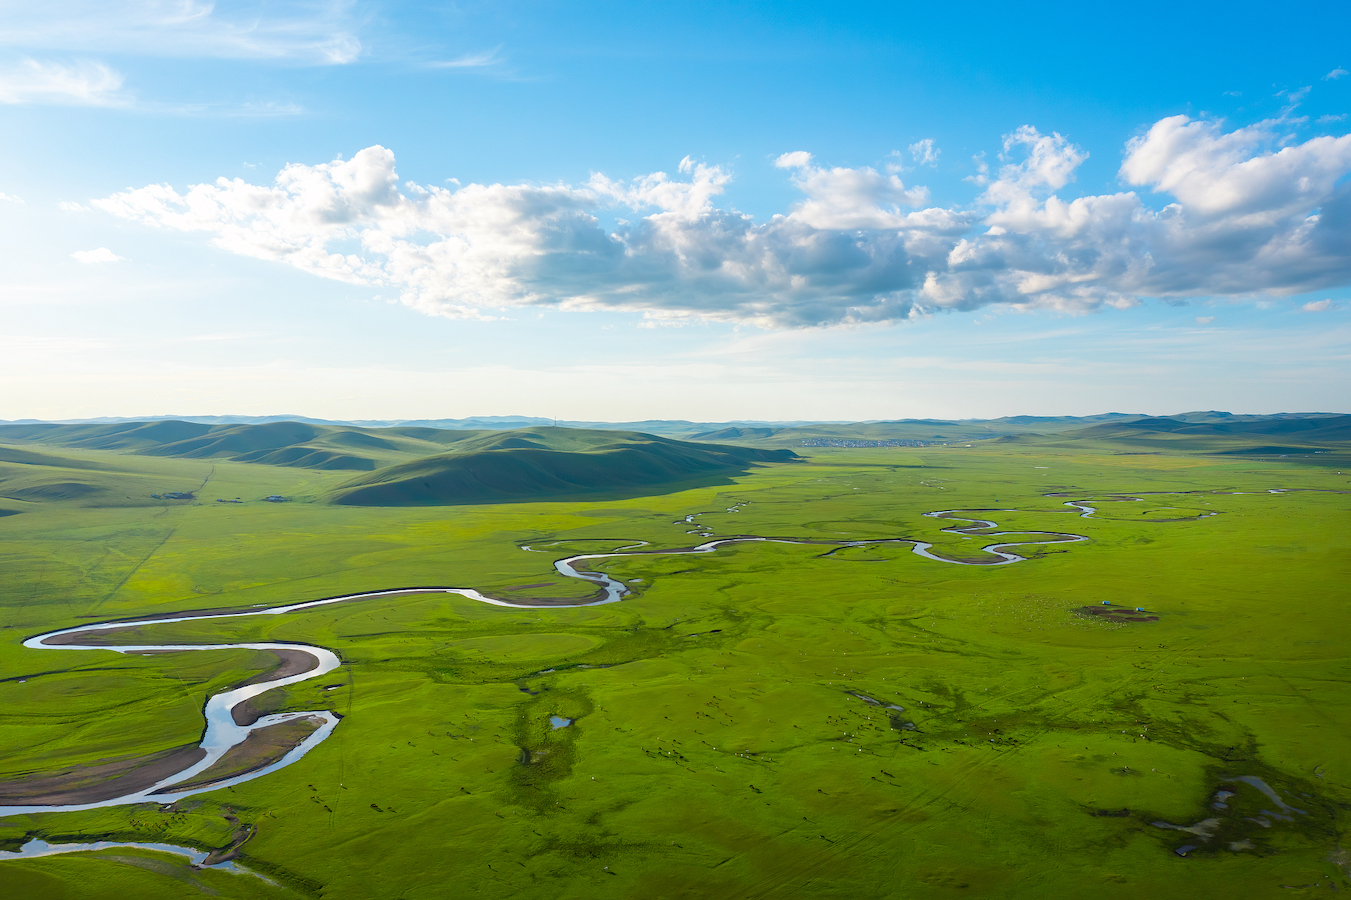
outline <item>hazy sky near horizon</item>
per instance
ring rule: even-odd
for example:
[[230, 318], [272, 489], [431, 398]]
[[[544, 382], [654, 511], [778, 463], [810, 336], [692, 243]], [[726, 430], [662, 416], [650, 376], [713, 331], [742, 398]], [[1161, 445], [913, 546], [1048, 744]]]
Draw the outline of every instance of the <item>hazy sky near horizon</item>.
[[0, 419], [184, 414], [299, 414], [330, 418], [431, 418], [514, 413], [591, 420], [865, 419], [1228, 409], [1236, 412], [1351, 411], [1351, 8], [1344, 3], [1071, 5], [812, 3], [266, 2], [0, 0], [0, 265]]

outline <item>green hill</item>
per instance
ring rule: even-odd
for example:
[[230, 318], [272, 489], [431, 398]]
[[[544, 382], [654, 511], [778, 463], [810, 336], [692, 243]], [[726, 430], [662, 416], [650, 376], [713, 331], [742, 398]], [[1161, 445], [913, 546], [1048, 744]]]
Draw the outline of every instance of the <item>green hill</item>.
[[788, 462], [797, 457], [792, 452], [680, 441], [641, 433], [546, 427], [487, 434], [460, 442], [454, 451], [380, 469], [342, 484], [329, 495], [334, 504], [370, 506], [449, 505], [622, 493], [699, 480], [722, 479], [761, 463]]
[[1165, 417], [1147, 417], [1125, 422], [1105, 423], [1054, 434], [1008, 436], [1000, 441], [1063, 447], [1091, 447], [1095, 445], [1121, 452], [1155, 452], [1215, 455], [1264, 456], [1329, 454], [1328, 460], [1341, 460], [1351, 447], [1351, 415], [1310, 414], [1306, 415], [1241, 416], [1219, 413], [1194, 413]]
[[1052, 436], [1070, 440], [1094, 440], [1138, 437], [1142, 433], [1174, 434], [1196, 437], [1235, 435], [1298, 435], [1298, 443], [1351, 440], [1348, 416], [1325, 413], [1286, 413], [1271, 415], [1241, 415], [1218, 411], [1196, 411], [1161, 417], [1114, 413], [1085, 416], [1008, 416], [1003, 418], [954, 420], [920, 419], [850, 423], [817, 423], [787, 426], [731, 426], [690, 435], [687, 439], [769, 447], [871, 447], [939, 444], [1014, 437], [1027, 434], [1032, 441]]
[[201, 459], [226, 459], [270, 465], [319, 469], [366, 471], [444, 451], [446, 447], [480, 435], [498, 433], [472, 430], [452, 431], [421, 427], [365, 428], [289, 421], [254, 424], [208, 424], [168, 420], [163, 421], [102, 424], [0, 424], [0, 441], [22, 442], [85, 450], [100, 450], [178, 458]]
[[1101, 424], [1063, 433], [1061, 437], [1085, 439], [1148, 440], [1171, 440], [1179, 438], [1207, 438], [1236, 439], [1269, 443], [1273, 438], [1291, 442], [1302, 447], [1339, 444], [1351, 439], [1351, 414], [1302, 418], [1291, 418], [1283, 416], [1234, 418], [1229, 420], [1191, 422], [1179, 417], [1150, 417], [1124, 423]]
[[36, 504], [59, 504], [76, 507], [162, 506], [164, 501], [153, 496], [166, 491], [192, 491], [198, 487], [201, 478], [184, 477], [183, 471], [166, 471], [162, 460], [124, 460], [103, 450], [101, 459], [87, 458], [100, 455], [100, 451], [65, 451], [71, 455], [40, 453], [16, 447], [0, 446], [0, 517], [26, 511]]
[[785, 426], [732, 426], [690, 435], [691, 440], [722, 441], [755, 446], [791, 447], [810, 446], [862, 447], [896, 445], [923, 445], [997, 438], [1007, 435], [1034, 432], [1059, 432], [1102, 422], [1130, 421], [1140, 417], [1116, 413], [1087, 417], [1054, 417], [1016, 416], [987, 420], [954, 420], [920, 419], [849, 423], [819, 423]]
[[[441, 455], [510, 450], [594, 452], [645, 436], [643, 441], [657, 440], [646, 431], [537, 426], [515, 429], [446, 429], [422, 426], [372, 427], [305, 421], [274, 421], [240, 424], [161, 420], [90, 424], [0, 423], [0, 444], [38, 445], [33, 449], [12, 446], [0, 452], [0, 462], [40, 465], [47, 447], [187, 459], [230, 460], [272, 466], [371, 473]], [[1292, 413], [1263, 416], [1196, 410], [1160, 418], [1114, 413], [1080, 417], [1013, 416], [987, 420], [910, 419], [846, 424], [820, 423], [788, 426], [739, 424], [661, 440], [710, 444], [760, 448], [865, 448], [923, 446], [993, 439], [1104, 445], [1122, 449], [1262, 455], [1296, 454], [1343, 447], [1351, 438], [1351, 416], [1325, 413]], [[632, 483], [664, 483], [664, 461], [634, 458], [635, 477], [657, 479]], [[574, 482], [565, 477], [559, 482], [538, 475], [541, 489], [560, 490]], [[585, 485], [606, 477], [579, 474], [575, 483]], [[69, 467], [71, 461], [59, 458], [55, 465]], [[103, 463], [82, 462], [97, 469]]]

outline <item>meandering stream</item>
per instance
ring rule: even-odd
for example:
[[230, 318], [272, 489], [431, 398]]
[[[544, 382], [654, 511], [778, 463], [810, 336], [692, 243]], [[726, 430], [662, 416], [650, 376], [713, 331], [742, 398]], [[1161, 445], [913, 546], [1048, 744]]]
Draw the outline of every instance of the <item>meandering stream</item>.
[[[315, 663], [308, 670], [223, 691], [208, 698], [204, 710], [206, 723], [200, 747], [205, 754], [196, 762], [141, 789], [97, 802], [0, 806], [0, 816], [90, 809], [148, 802], [164, 803], [246, 782], [290, 765], [324, 741], [339, 723], [339, 716], [327, 710], [294, 712], [263, 716], [249, 724], [238, 724], [233, 713], [239, 705], [267, 691], [321, 677], [342, 664], [330, 649], [297, 643], [267, 642], [180, 644], [103, 644], [78, 641], [102, 632], [171, 623], [283, 615], [328, 605], [367, 599], [443, 592], [491, 605], [518, 608], [539, 608], [540, 604], [504, 601], [470, 588], [418, 587], [358, 593], [278, 606], [86, 624], [34, 636], [23, 642], [30, 649], [80, 651], [100, 650], [121, 653], [174, 652], [231, 649], [248, 649], [307, 654]], [[747, 543], [833, 545], [838, 549], [887, 544], [908, 544], [916, 555], [935, 562], [958, 565], [1003, 566], [1026, 560], [1009, 549], [1020, 546], [1083, 542], [1087, 536], [1062, 532], [996, 532], [997, 522], [970, 513], [1016, 512], [1012, 509], [990, 510], [947, 509], [924, 514], [928, 517], [966, 522], [940, 530], [965, 537], [1004, 538], [1018, 536], [1023, 540], [993, 541], [979, 549], [995, 558], [981, 561], [952, 559], [933, 552], [933, 543], [910, 538], [891, 538], [860, 540], [825, 540], [743, 535], [706, 541], [693, 547], [668, 550], [649, 550], [645, 541], [627, 545], [610, 552], [579, 554], [556, 560], [554, 566], [560, 576], [597, 585], [597, 597], [571, 605], [549, 604], [549, 608], [570, 608], [619, 602], [631, 592], [623, 583], [602, 572], [577, 567], [591, 561], [645, 555], [690, 555], [712, 553], [726, 546]], [[318, 727], [282, 757], [261, 768], [203, 783], [197, 778], [259, 729], [306, 718], [312, 719]], [[1082, 499], [1064, 502], [1082, 517], [1091, 517], [1097, 510]], [[40, 853], [58, 852], [43, 844]], [[194, 783], [198, 784], [176, 790], [174, 786]], [[689, 515], [680, 524], [693, 522]]]
[[[270, 690], [320, 677], [341, 666], [337, 655], [326, 648], [296, 643], [263, 642], [195, 644], [103, 644], [78, 641], [102, 632], [180, 622], [281, 615], [338, 603], [383, 597], [444, 592], [495, 606], [528, 608], [539, 604], [508, 602], [469, 588], [421, 587], [359, 593], [285, 605], [214, 613], [198, 613], [81, 625], [35, 636], [23, 642], [30, 649], [82, 651], [101, 650], [123, 653], [174, 652], [231, 649], [247, 649], [308, 654], [315, 664], [302, 672], [235, 688], [210, 696], [204, 708], [206, 724], [200, 746], [206, 755], [192, 765], [139, 790], [108, 799], [85, 803], [0, 806], [0, 816], [30, 813], [82, 810], [146, 802], [167, 803], [196, 794], [236, 785], [263, 776], [295, 762], [328, 737], [340, 720], [332, 711], [302, 711], [263, 716], [249, 724], [238, 724], [233, 713], [239, 705]], [[838, 541], [754, 536], [740, 536], [710, 540], [693, 547], [669, 550], [646, 550], [647, 542], [637, 542], [606, 553], [579, 554], [554, 561], [554, 567], [561, 576], [596, 584], [599, 597], [575, 604], [550, 604], [550, 608], [568, 608], [616, 603], [631, 593], [628, 586], [604, 573], [576, 567], [591, 561], [643, 555], [688, 555], [712, 553], [725, 546], [747, 543], [831, 545], [841, 548], [886, 544], [909, 544], [917, 556], [947, 564], [996, 566], [1025, 561], [1008, 547], [1087, 541], [1086, 536], [1056, 532], [999, 532], [995, 521], [963, 515], [964, 509], [927, 512], [928, 517], [958, 520], [967, 524], [940, 529], [947, 533], [995, 538], [1017, 535], [1035, 539], [989, 543], [980, 549], [996, 558], [985, 561], [956, 560], [931, 552], [933, 543], [907, 538]], [[304, 718], [315, 720], [319, 726], [281, 758], [261, 768], [176, 791], [174, 786], [193, 782], [257, 730]], [[1086, 515], [1091, 515], [1092, 508], [1071, 502]]]

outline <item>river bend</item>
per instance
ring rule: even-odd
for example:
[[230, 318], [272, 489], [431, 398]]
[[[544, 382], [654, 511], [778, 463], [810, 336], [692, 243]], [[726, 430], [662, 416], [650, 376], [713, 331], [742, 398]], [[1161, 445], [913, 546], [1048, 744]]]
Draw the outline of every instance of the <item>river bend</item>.
[[[246, 782], [291, 765], [327, 738], [340, 721], [332, 711], [302, 711], [263, 716], [248, 724], [237, 723], [234, 712], [241, 704], [269, 690], [320, 677], [341, 666], [338, 656], [327, 648], [297, 643], [267, 642], [192, 644], [104, 644], [79, 642], [79, 638], [110, 630], [169, 623], [283, 615], [339, 603], [412, 594], [447, 593], [490, 605], [520, 608], [539, 608], [541, 604], [518, 603], [487, 596], [472, 588], [416, 587], [357, 593], [284, 605], [230, 611], [194, 613], [80, 625], [31, 637], [23, 642], [30, 649], [76, 651], [100, 650], [121, 653], [173, 652], [228, 649], [248, 649], [307, 654], [315, 660], [313, 666], [302, 672], [231, 689], [211, 696], [203, 707], [206, 724], [199, 746], [205, 755], [189, 766], [139, 790], [98, 802], [0, 806], [0, 816], [91, 809], [147, 802], [164, 803]], [[940, 529], [946, 533], [993, 538], [1020, 536], [1033, 539], [994, 541], [979, 548], [995, 558], [985, 561], [956, 560], [932, 552], [933, 543], [910, 538], [893, 538], [839, 541], [780, 537], [739, 536], [710, 540], [690, 548], [648, 551], [642, 541], [605, 553], [580, 554], [556, 560], [553, 566], [561, 576], [594, 584], [598, 590], [594, 598], [574, 604], [549, 604], [547, 608], [573, 608], [618, 602], [631, 592], [623, 583], [605, 574], [577, 566], [594, 560], [647, 555], [691, 555], [712, 553], [723, 547], [742, 543], [773, 543], [834, 546], [838, 549], [885, 544], [909, 544], [915, 554], [935, 562], [959, 565], [1002, 566], [1026, 560], [1008, 549], [1016, 546], [1083, 542], [1086, 536], [1057, 532], [1000, 532], [995, 521], [962, 514], [1014, 511], [949, 509], [924, 514], [929, 517], [968, 523]], [[174, 788], [192, 782], [258, 729], [309, 717], [319, 726], [281, 758], [261, 768], [189, 788]], [[1086, 518], [1096, 511], [1083, 501], [1066, 502]]]

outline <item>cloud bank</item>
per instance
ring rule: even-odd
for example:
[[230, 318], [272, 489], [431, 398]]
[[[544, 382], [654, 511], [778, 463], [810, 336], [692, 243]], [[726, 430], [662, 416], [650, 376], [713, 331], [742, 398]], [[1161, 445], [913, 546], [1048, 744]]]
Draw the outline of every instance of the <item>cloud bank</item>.
[[[765, 222], [714, 203], [730, 180], [722, 167], [683, 160], [676, 178], [660, 172], [626, 182], [595, 175], [582, 185], [474, 184], [452, 189], [398, 182], [393, 152], [377, 145], [327, 164], [286, 166], [270, 186], [223, 178], [179, 192], [168, 185], [150, 185], [92, 202], [107, 213], [161, 227], [208, 234], [217, 246], [241, 255], [280, 261], [323, 277], [396, 291], [403, 303], [429, 314], [484, 317], [511, 307], [633, 310], [655, 319], [699, 318], [788, 327], [891, 321], [939, 310], [968, 310], [989, 306], [1077, 311], [1134, 304], [1142, 297], [1242, 296], [1257, 292], [1289, 294], [1351, 283], [1351, 135], [1295, 142], [1276, 120], [1226, 132], [1218, 123], [1174, 115], [1127, 144], [1119, 176], [1124, 185], [1161, 196], [1153, 206], [1135, 191], [1060, 199], [1087, 154], [1063, 137], [1026, 126], [1006, 136], [999, 171], [978, 179], [984, 191], [969, 207], [928, 207], [928, 191], [871, 168], [819, 167], [807, 151], [786, 152], [776, 160], [804, 199]], [[616, 228], [602, 227], [601, 214], [618, 216]]]

